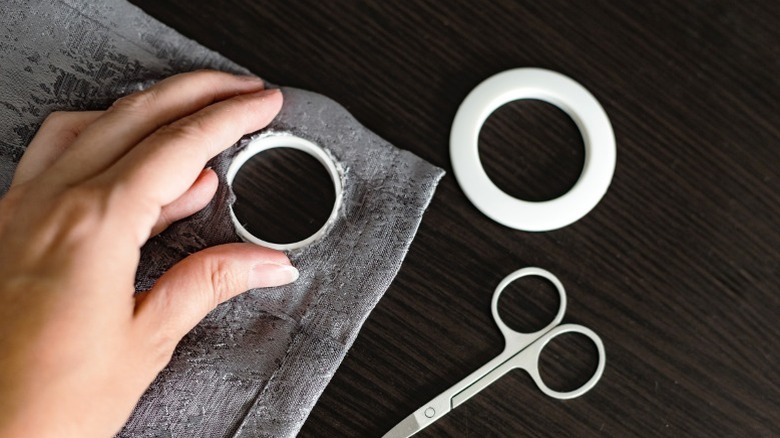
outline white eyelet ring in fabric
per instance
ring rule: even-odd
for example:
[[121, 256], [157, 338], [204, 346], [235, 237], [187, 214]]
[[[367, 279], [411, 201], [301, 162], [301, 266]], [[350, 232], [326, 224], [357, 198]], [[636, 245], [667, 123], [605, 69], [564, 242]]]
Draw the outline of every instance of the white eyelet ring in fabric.
[[319, 161], [325, 168], [333, 181], [335, 196], [334, 206], [329, 217], [323, 226], [312, 235], [300, 241], [289, 243], [276, 243], [263, 240], [250, 233], [239, 220], [236, 216], [232, 206], [230, 208], [230, 216], [237, 233], [243, 240], [276, 250], [291, 250], [303, 247], [315, 241], [324, 235], [336, 218], [342, 201], [343, 189], [340, 171], [330, 155], [321, 147], [308, 140], [290, 134], [280, 133], [271, 133], [254, 139], [241, 151], [235, 156], [228, 169], [226, 175], [227, 183], [232, 186], [235, 177], [243, 165], [254, 156], [264, 151], [275, 148], [292, 148], [308, 153]]

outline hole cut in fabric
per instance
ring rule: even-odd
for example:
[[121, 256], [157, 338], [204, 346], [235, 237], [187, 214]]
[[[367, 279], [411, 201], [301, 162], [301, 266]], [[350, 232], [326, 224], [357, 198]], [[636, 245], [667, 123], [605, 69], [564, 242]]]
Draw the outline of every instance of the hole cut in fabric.
[[290, 250], [305, 246], [324, 236], [330, 223], [334, 220], [339, 208], [343, 191], [340, 168], [325, 150], [305, 139], [285, 134], [271, 134], [254, 139], [235, 157], [228, 173], [228, 180], [236, 197], [232, 210], [237, 231], [245, 240], [282, 250]]

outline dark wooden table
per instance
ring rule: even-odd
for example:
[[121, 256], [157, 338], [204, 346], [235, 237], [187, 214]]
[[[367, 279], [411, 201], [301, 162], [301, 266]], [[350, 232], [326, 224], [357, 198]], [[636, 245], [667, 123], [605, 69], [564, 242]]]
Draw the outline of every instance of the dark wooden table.
[[[720, 0], [637, 2], [603, 1], [462, 1], [378, 2], [133, 0], [151, 15], [274, 82], [320, 92], [345, 105], [361, 122], [381, 136], [449, 171], [439, 188], [399, 275], [366, 323], [361, 334], [305, 424], [300, 436], [380, 436], [402, 418], [500, 352], [503, 341], [489, 313], [490, 297], [499, 280], [517, 268], [533, 265], [550, 269], [568, 288], [569, 304], [565, 321], [585, 324], [603, 337], [608, 357], [604, 377], [595, 389], [581, 398], [562, 402], [544, 396], [523, 372], [514, 371], [429, 428], [419, 436], [688, 436], [780, 436], [780, 77], [780, 1], [740, 2]], [[458, 106], [472, 88], [494, 73], [529, 65], [563, 72], [588, 88], [605, 107], [616, 133], [619, 160], [610, 190], [593, 212], [569, 227], [547, 233], [528, 233], [505, 228], [482, 215], [468, 202], [453, 178], [447, 149], [450, 126]], [[508, 193], [531, 200], [551, 199], [565, 192], [577, 180], [585, 153], [574, 123], [551, 105], [527, 100], [505, 105], [489, 119], [480, 136], [480, 153], [491, 178]], [[550, 345], [541, 364], [550, 385], [564, 389], [584, 378], [595, 364], [593, 347], [575, 336]], [[508, 300], [506, 317], [520, 328], [541, 327], [558, 304], [545, 282], [527, 281], [525, 302], [516, 294]], [[303, 204], [327, 209], [317, 191], [302, 190]]]

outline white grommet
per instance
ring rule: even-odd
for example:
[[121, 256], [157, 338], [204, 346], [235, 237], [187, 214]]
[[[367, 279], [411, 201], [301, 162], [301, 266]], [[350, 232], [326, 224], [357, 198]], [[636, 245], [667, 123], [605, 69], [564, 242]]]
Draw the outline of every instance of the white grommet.
[[230, 215], [237, 233], [243, 240], [277, 250], [292, 250], [308, 245], [323, 236], [336, 218], [342, 201], [343, 189], [340, 170], [332, 158], [324, 149], [308, 140], [287, 133], [271, 132], [260, 136], [252, 140], [235, 156], [228, 169], [226, 175], [227, 183], [231, 186], [240, 168], [251, 158], [261, 152], [275, 148], [292, 148], [308, 153], [319, 161], [326, 169], [334, 184], [335, 200], [332, 211], [327, 221], [319, 230], [307, 238], [300, 241], [289, 243], [277, 243], [265, 241], [251, 234], [236, 217], [231, 204]]
[[[588, 213], [600, 200], [606, 192], [613, 176], [616, 159], [615, 139], [611, 124], [604, 110], [592, 94], [577, 82], [561, 74], [548, 70], [533, 68], [522, 68], [507, 71], [494, 75], [483, 82], [470, 93], [461, 105], [454, 119], [450, 139], [450, 151], [454, 174], [460, 186], [470, 201], [488, 217], [508, 227], [529, 231], [545, 231], [557, 229], [573, 223]], [[567, 193], [555, 199], [542, 202], [525, 201], [510, 196], [497, 187], [488, 177], [480, 161], [478, 150], [478, 140], [480, 129], [492, 112], [506, 103], [520, 99], [538, 99], [559, 107], [571, 117], [578, 127], [583, 138], [585, 153], [583, 169], [579, 179]]]

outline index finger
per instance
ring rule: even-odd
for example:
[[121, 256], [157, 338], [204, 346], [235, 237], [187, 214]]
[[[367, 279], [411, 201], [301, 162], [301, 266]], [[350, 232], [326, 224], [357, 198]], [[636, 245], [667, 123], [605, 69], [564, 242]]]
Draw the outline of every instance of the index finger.
[[249, 76], [238, 76], [223, 72], [204, 70], [178, 74], [165, 79], [146, 89], [119, 99], [83, 132], [72, 146], [52, 168], [55, 185], [71, 184], [90, 179], [109, 168], [147, 137], [160, 128], [192, 114], [212, 104], [237, 95], [260, 91], [265, 87], [261, 79]]
[[159, 216], [161, 208], [179, 198], [192, 184], [210, 159], [233, 144], [244, 135], [261, 129], [268, 125], [281, 109], [283, 98], [280, 90], [272, 89], [235, 97], [214, 104], [158, 130], [140, 143], [106, 171], [98, 177], [100, 184], [109, 187], [121, 187], [127, 208], [121, 214], [124, 219], [135, 219], [134, 230], [147, 237]]

